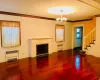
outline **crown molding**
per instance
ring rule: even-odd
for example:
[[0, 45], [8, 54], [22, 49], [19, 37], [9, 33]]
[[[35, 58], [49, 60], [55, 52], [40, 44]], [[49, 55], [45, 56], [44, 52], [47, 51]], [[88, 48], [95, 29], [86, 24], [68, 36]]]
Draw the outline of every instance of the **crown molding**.
[[[40, 19], [51, 20], [55, 20], [53, 21], [57, 20], [55, 18], [51, 18], [39, 16], [31, 15], [26, 14], [16, 13], [12, 12], [0, 11], [0, 14], [9, 15], [22, 17], [35, 18]], [[75, 22], [88, 21], [93, 19], [85, 19], [83, 20], [73, 20], [75, 21], [71, 20], [67, 20], [67, 22]], [[99, 16], [100, 16], [100, 15], [96, 15], [96, 17]]]
[[53, 18], [44, 17], [40, 16], [30, 15], [26, 14], [16, 13], [12, 12], [0, 11], [0, 14], [9, 15], [16, 16], [25, 17], [34, 18], [41, 19], [52, 20], [56, 20]]
[[70, 21], [68, 21], [73, 23], [74, 22], [79, 22], [88, 21], [92, 20], [92, 18], [90, 19], [86, 19], [80, 20], [76, 20], [72, 21], [74, 20]]
[[96, 17], [100, 17], [100, 14], [96, 15], [94, 16]]

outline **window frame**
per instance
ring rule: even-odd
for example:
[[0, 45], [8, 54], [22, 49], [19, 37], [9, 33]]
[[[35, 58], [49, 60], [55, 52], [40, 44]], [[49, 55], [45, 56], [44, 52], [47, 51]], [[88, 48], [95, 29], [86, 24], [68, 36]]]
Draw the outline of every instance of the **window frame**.
[[[58, 42], [64, 42], [65, 40], [65, 25], [61, 25], [57, 24], [55, 26], [55, 41]], [[63, 36], [63, 40], [57, 41], [57, 35], [56, 30], [58, 26], [59, 28], [59, 26], [63, 29], [64, 33]]]
[[[1, 31], [1, 47], [6, 48], [8, 48], [17, 47], [21, 45], [21, 32], [20, 21], [14, 21], [4, 20], [0, 20], [0, 24], [1, 28], [0, 27]], [[19, 26], [19, 44], [10, 46], [3, 46], [3, 42], [2, 39], [3, 41], [2, 36], [3, 38], [2, 31], [3, 26], [2, 23], [5, 22], [15, 22], [19, 24], [18, 28]], [[8, 25], [8, 27], [9, 27], [9, 26]], [[17, 26], [16, 25], [16, 27], [17, 27]]]

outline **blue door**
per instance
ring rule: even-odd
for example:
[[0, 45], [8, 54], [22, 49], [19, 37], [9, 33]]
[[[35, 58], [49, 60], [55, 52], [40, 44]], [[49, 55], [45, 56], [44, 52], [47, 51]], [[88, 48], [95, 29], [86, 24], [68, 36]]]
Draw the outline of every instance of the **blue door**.
[[76, 35], [75, 36], [75, 40], [76, 38], [75, 43], [75, 47], [81, 50], [82, 50], [82, 45], [83, 33], [83, 27], [79, 26], [81, 27], [76, 27], [75, 30]]

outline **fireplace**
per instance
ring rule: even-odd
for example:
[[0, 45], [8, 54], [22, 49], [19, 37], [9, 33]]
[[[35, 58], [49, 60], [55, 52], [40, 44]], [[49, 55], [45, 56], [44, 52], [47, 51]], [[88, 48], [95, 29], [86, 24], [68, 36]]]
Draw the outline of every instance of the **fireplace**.
[[46, 55], [52, 54], [53, 50], [53, 46], [52, 48], [53, 44], [53, 41], [54, 43], [53, 38], [33, 38], [28, 40], [28, 45], [29, 57], [40, 57], [41, 54], [41, 58], [43, 54], [43, 56]]
[[40, 44], [36, 45], [36, 54], [37, 52], [36, 56], [43, 55], [48, 53], [48, 44]]

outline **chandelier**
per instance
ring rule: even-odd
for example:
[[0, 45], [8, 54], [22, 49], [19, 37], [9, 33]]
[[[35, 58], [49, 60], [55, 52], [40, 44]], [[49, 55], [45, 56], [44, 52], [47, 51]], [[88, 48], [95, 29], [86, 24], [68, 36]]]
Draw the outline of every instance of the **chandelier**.
[[49, 7], [48, 12], [54, 14], [59, 15], [61, 16], [55, 19], [58, 21], [62, 21], [63, 22], [69, 20], [65, 17], [63, 17], [63, 15], [73, 13], [75, 11], [74, 8], [70, 7], [62, 6], [58, 6], [54, 7], [50, 8]]
[[61, 22], [67, 21], [67, 18], [65, 17], [63, 17], [63, 10], [60, 10], [60, 17], [56, 18], [56, 21], [63, 21]]

